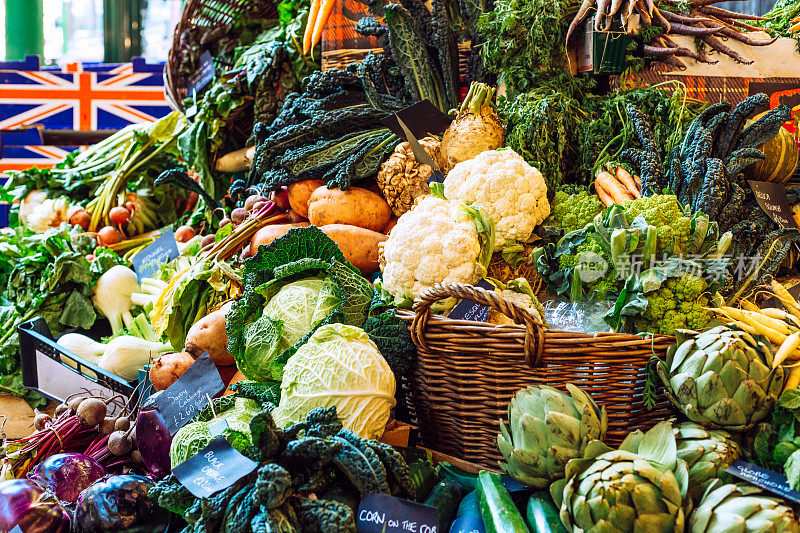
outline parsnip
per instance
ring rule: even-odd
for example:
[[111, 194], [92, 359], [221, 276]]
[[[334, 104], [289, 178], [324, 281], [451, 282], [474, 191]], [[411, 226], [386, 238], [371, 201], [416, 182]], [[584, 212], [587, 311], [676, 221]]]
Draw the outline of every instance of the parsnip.
[[783, 389], [784, 392], [788, 390], [797, 389], [800, 384], [800, 365], [792, 368]]
[[788, 336], [774, 355], [772, 367], [774, 369], [783, 363], [792, 353], [796, 353], [800, 344], [800, 332], [796, 332]]

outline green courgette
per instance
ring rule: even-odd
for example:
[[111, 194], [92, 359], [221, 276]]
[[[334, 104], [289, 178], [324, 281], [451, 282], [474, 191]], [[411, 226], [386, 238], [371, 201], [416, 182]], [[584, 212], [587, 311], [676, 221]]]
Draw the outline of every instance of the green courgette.
[[435, 485], [428, 497], [423, 503], [435, 508], [439, 511], [439, 531], [448, 531], [451, 523], [456, 516], [460, 503], [466, 492], [466, 491], [456, 480], [446, 478]]
[[457, 517], [472, 515], [480, 515], [480, 509], [477, 498], [476, 492], [474, 490], [465, 495], [458, 508]]
[[538, 491], [531, 496], [528, 502], [527, 509], [527, 523], [530, 529], [534, 533], [567, 533], [560, 519], [558, 511], [553, 503], [551, 496], [547, 491]]
[[478, 476], [476, 490], [484, 526], [487, 533], [530, 533], [526, 524], [508, 492], [503, 485], [500, 476], [486, 471], [481, 471]]

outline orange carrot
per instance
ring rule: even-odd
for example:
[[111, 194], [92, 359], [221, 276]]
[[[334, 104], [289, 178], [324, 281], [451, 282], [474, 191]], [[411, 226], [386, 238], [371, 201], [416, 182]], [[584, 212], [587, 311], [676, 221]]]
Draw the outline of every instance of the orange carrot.
[[312, 40], [315, 23], [318, 17], [321, 0], [312, 0], [305, 30], [303, 40], [303, 55], [307, 55], [310, 51], [312, 47]]
[[616, 170], [616, 176], [617, 180], [621, 182], [627, 191], [636, 198], [641, 198], [641, 194], [632, 175], [622, 166], [618, 166]]
[[322, 37], [322, 34], [328, 18], [337, 0], [322, 0], [322, 4], [320, 8], [320, 11], [315, 23], [312, 39], [312, 47], [319, 43]]
[[601, 187], [598, 181], [595, 181], [594, 186], [597, 193], [600, 199], [607, 208], [615, 203], [614, 202], [610, 195]]
[[596, 181], [612, 198], [617, 205], [622, 205], [627, 200], [634, 200], [633, 195], [627, 192], [621, 182], [620, 182], [609, 173], [605, 171], [599, 171], [596, 176]]

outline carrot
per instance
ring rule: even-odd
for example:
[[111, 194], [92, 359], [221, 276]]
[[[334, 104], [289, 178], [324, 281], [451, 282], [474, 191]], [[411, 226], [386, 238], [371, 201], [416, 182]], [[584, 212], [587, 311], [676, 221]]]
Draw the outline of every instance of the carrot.
[[614, 202], [610, 195], [605, 191], [597, 181], [593, 184], [595, 185], [595, 189], [598, 195], [605, 206], [608, 207], [614, 204]]
[[783, 391], [795, 389], [800, 385], [800, 365], [792, 368], [790, 372], [785, 385]]
[[772, 367], [774, 369], [784, 362], [791, 354], [797, 351], [798, 347], [800, 347], [800, 332], [788, 336], [786, 340], [781, 344], [779, 349], [774, 355]]
[[617, 180], [621, 182], [627, 190], [629, 192], [636, 198], [641, 198], [641, 194], [640, 190], [631, 174], [623, 167], [621, 165], [617, 167], [616, 172], [616, 176]]
[[633, 177], [638, 189], [641, 190], [642, 185], [641, 178], [639, 175], [634, 175]]
[[324, 2], [320, 8], [320, 12], [315, 22], [315, 24], [312, 39], [312, 47], [315, 45], [321, 40], [323, 31], [328, 18], [337, 0], [321, 0]]
[[313, 33], [317, 17], [318, 17], [321, 0], [312, 0], [305, 30], [303, 40], [303, 55], [307, 55], [310, 51], [312, 47], [312, 41]]
[[800, 31], [800, 21], [789, 28], [788, 32], [793, 33], [799, 31]]
[[625, 190], [624, 186], [609, 173], [605, 171], [601, 171], [597, 173], [595, 182], [600, 184], [603, 189], [609, 194], [617, 205], [622, 205], [627, 200], [634, 200], [633, 196]]

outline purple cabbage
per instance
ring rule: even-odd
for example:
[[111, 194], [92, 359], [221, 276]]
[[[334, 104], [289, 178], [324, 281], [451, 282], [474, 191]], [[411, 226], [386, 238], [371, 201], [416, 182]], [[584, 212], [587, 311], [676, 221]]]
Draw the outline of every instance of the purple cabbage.
[[28, 477], [47, 491], [55, 495], [59, 501], [74, 504], [82, 491], [106, 475], [105, 468], [92, 458], [86, 455], [78, 453], [61, 453], [49, 457], [37, 465]]
[[166, 529], [170, 518], [169, 513], [148, 497], [148, 490], [153, 483], [147, 478], [139, 475], [127, 474], [108, 477], [85, 489], [80, 495], [74, 515], [75, 529], [76, 533], [103, 533], [111, 531], [119, 533], [161, 533]]
[[0, 531], [9, 531], [17, 526], [25, 533], [69, 533], [71, 525], [70, 517], [66, 510], [49, 494], [33, 481], [25, 479], [13, 479], [0, 483]]

